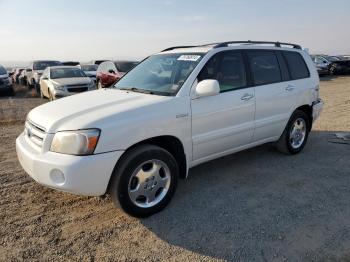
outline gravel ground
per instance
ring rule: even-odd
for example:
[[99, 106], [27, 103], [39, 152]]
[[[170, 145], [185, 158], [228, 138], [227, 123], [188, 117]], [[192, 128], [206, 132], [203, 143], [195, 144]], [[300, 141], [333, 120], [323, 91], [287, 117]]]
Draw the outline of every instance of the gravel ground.
[[164, 211], [146, 219], [135, 219], [114, 208], [109, 198], [81, 197], [63, 193], [38, 185], [25, 174], [17, 160], [15, 150], [15, 139], [23, 129], [23, 122], [28, 111], [43, 102], [21, 87], [16, 88], [18, 92], [14, 99], [0, 98], [0, 256], [2, 261], [31, 260], [50, 260], [169, 261], [212, 261], [217, 260], [240, 261], [350, 261], [350, 144], [331, 143], [338, 132], [350, 132], [350, 77], [324, 78], [321, 84], [321, 96], [326, 102], [325, 110], [315, 126], [304, 151], [297, 156], [286, 156], [279, 153], [269, 144], [229, 156], [201, 165], [191, 170], [189, 178], [181, 181], [174, 199]]

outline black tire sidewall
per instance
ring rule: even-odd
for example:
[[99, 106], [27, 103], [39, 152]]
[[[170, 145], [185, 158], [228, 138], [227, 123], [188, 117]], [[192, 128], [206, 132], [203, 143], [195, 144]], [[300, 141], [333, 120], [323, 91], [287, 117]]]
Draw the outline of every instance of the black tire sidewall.
[[[173, 156], [167, 151], [159, 147], [150, 145], [145, 145], [131, 151], [126, 157], [122, 159], [122, 163], [118, 167], [117, 171], [113, 174], [115, 181], [110, 189], [111, 196], [114, 202], [118, 201], [118, 203], [124, 211], [133, 216], [138, 217], [147, 217], [161, 211], [169, 203], [175, 192], [177, 187], [177, 182], [179, 174], [179, 171], [177, 163]], [[131, 176], [137, 167], [144, 162], [153, 159], [162, 160], [168, 167], [170, 171], [171, 183], [168, 191], [164, 198], [155, 206], [148, 208], [142, 208], [135, 205], [131, 200], [128, 193], [129, 181]]]
[[[305, 112], [301, 111], [298, 111], [294, 112], [289, 121], [286, 130], [286, 142], [288, 150], [291, 154], [296, 154], [303, 150], [303, 149], [305, 146], [306, 145], [310, 130], [311, 121]], [[291, 146], [290, 139], [290, 131], [294, 122], [299, 118], [305, 119], [304, 120], [306, 124], [306, 133], [305, 138], [302, 144], [299, 148], [294, 148]]]

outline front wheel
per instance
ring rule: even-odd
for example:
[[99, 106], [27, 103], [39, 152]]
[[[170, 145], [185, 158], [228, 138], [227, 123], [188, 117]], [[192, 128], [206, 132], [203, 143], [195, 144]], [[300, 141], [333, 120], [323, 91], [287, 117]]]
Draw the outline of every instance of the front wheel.
[[97, 86], [98, 89], [103, 89], [103, 85], [102, 85], [101, 81], [98, 81]]
[[282, 152], [288, 154], [296, 154], [302, 151], [307, 141], [308, 136], [310, 131], [311, 120], [305, 112], [298, 110], [293, 113], [283, 133], [277, 143], [277, 149]]
[[177, 163], [173, 156], [167, 151], [157, 146], [149, 145], [141, 145], [125, 153], [126, 154], [113, 172], [109, 189], [113, 201], [116, 206], [121, 206], [124, 211], [129, 214], [136, 217], [147, 217], [161, 211], [169, 203], [175, 192], [177, 185], [178, 176], [179, 172]]

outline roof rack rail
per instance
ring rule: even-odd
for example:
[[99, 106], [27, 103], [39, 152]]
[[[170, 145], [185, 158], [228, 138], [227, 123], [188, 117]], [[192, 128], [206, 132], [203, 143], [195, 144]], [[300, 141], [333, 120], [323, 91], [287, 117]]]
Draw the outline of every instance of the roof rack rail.
[[192, 45], [194, 46], [176, 46], [167, 48], [161, 51], [162, 52], [168, 51], [176, 49], [184, 48], [188, 48], [197, 47], [197, 46]]
[[230, 44], [271, 44], [277, 46], [275, 47], [280, 47], [283, 45], [291, 46], [296, 49], [302, 49], [300, 45], [289, 43], [280, 42], [262, 41], [253, 41], [249, 40], [247, 41], [233, 41], [223, 42], [218, 44], [213, 47], [215, 48], [226, 47]]
[[280, 42], [262, 41], [253, 41], [249, 40], [247, 41], [230, 41], [217, 43], [213, 43], [201, 45], [180, 46], [176, 46], [167, 48], [161, 51], [162, 52], [168, 51], [176, 49], [185, 48], [202, 47], [209, 46], [213, 46], [213, 48], [227, 47], [228, 45], [233, 44], [269, 44], [274, 45], [277, 47], [288, 46], [292, 46], [293, 48], [302, 50], [302, 48], [300, 45], [289, 43]]

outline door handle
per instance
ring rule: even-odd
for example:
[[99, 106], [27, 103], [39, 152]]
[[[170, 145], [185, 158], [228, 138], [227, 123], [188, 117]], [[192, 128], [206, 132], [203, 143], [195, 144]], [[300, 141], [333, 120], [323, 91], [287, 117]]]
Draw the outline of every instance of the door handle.
[[295, 89], [296, 88], [292, 85], [288, 85], [285, 89], [287, 91], [291, 91]]
[[246, 101], [247, 101], [253, 98], [255, 96], [253, 94], [249, 94], [248, 93], [244, 94], [241, 98], [241, 100]]

